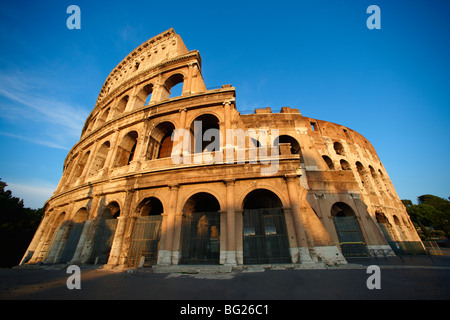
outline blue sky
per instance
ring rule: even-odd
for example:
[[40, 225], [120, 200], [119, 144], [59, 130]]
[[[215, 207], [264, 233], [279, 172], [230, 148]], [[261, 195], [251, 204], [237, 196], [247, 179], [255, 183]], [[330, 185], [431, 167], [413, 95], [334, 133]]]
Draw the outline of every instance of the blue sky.
[[[54, 191], [60, 179], [64, 160], [71, 147], [78, 141], [85, 119], [93, 108], [102, 85], [111, 70], [132, 50], [148, 39], [172, 27], [180, 34], [189, 50], [199, 50], [202, 58], [202, 70], [207, 88], [230, 84], [236, 87], [238, 111], [249, 112], [256, 107], [270, 107], [277, 113], [282, 106], [296, 107], [305, 116], [342, 124], [361, 133], [373, 144], [401, 199], [416, 200], [417, 196], [428, 193], [446, 198], [450, 196], [449, 152], [450, 88], [450, 0], [384, 1], [377, 0], [313, 1], [169, 1], [45, 1], [1, 0], [0, 9], [0, 178], [8, 184], [14, 195], [23, 199], [26, 207], [40, 208]], [[81, 8], [81, 30], [70, 30], [66, 28], [67, 8], [72, 3]], [[381, 8], [381, 30], [370, 30], [366, 27], [367, 7], [374, 4]]]

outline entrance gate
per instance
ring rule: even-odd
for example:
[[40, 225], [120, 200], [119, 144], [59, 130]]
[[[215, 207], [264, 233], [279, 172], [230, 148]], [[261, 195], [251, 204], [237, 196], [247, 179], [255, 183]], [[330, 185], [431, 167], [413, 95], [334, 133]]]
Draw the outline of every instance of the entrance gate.
[[135, 223], [129, 254], [129, 266], [138, 266], [142, 263], [141, 259], [145, 259], [143, 266], [149, 266], [157, 263], [158, 250], [161, 231], [162, 217], [161, 215], [152, 215], [146, 216], [138, 217]]
[[291, 258], [288, 243], [285, 219], [284, 214], [281, 208], [266, 208], [262, 209], [245, 209], [243, 216], [244, 225], [243, 228], [244, 264], [286, 263], [291, 263]]
[[89, 263], [106, 264], [108, 260], [114, 236], [117, 225], [117, 219], [102, 219], [99, 223], [94, 243], [92, 252], [90, 258]]
[[335, 216], [334, 219], [335, 226], [339, 240], [342, 253], [345, 257], [353, 257], [370, 256], [368, 251], [362, 234], [357, 220], [354, 216]]
[[65, 243], [65, 245], [63, 251], [59, 260], [59, 263], [66, 263], [70, 261], [74, 255], [79, 241], [85, 224], [85, 222], [81, 222], [77, 223], [73, 223], [68, 237]]
[[220, 214], [215, 210], [214, 212], [194, 212], [183, 217], [182, 230], [182, 242], [181, 246], [182, 250], [180, 264], [219, 264], [220, 254], [220, 238], [219, 234], [220, 230]]

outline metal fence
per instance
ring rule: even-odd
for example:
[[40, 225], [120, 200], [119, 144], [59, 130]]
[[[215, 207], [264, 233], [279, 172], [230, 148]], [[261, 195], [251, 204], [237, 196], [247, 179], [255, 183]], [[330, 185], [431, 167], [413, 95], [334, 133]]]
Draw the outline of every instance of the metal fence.
[[247, 209], [244, 211], [243, 218], [244, 225], [243, 230], [244, 264], [288, 263], [292, 262], [289, 250], [288, 242], [285, 219], [282, 209], [278, 208], [271, 208], [269, 209]]
[[219, 264], [220, 252], [220, 216], [218, 212], [195, 212], [190, 215], [183, 217], [182, 228], [182, 232], [181, 255], [180, 264]]
[[346, 257], [354, 257], [369, 256], [369, 252], [366, 245], [365, 241], [360, 229], [357, 219], [353, 216], [348, 216], [342, 217], [336, 216], [334, 218], [334, 222], [337, 233], [340, 243], [342, 254]]
[[443, 254], [436, 241], [422, 241], [425, 247], [427, 254], [434, 255], [443, 255]]
[[97, 230], [92, 252], [88, 263], [103, 264], [107, 264], [114, 236], [117, 225], [117, 219], [104, 219], [99, 222]]
[[151, 215], [137, 218], [134, 227], [129, 253], [128, 262], [129, 266], [149, 266], [157, 263], [158, 250], [161, 231], [162, 217], [161, 215]]
[[60, 258], [58, 262], [61, 263], [67, 263], [73, 258], [85, 224], [85, 222], [80, 222], [82, 223], [76, 223], [72, 224], [67, 240], [66, 240], [64, 248]]

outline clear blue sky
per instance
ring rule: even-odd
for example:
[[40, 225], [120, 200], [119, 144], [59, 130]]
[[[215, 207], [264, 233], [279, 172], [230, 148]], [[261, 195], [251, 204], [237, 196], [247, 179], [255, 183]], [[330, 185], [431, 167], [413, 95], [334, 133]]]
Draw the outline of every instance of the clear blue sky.
[[[101, 86], [112, 69], [132, 50], [148, 39], [172, 27], [180, 34], [189, 50], [198, 49], [202, 57], [203, 73], [207, 88], [229, 83], [236, 87], [238, 111], [247, 112], [257, 107], [270, 107], [277, 112], [283, 106], [296, 107], [305, 116], [342, 124], [361, 133], [374, 145], [400, 197], [415, 202], [417, 196], [428, 193], [446, 198], [450, 196], [449, 142], [450, 98], [450, 0], [384, 1], [377, 0], [313, 1], [148, 1], [44, 1], [2, 0], [0, 6], [0, 178], [7, 183], [15, 196], [23, 198], [26, 207], [41, 207], [54, 191], [60, 179], [64, 160], [71, 147], [78, 141], [85, 120], [95, 104]], [[381, 8], [381, 30], [370, 30], [366, 27], [367, 7], [373, 3]], [[67, 8], [72, 3], [81, 8], [81, 30], [70, 30], [66, 28]]]

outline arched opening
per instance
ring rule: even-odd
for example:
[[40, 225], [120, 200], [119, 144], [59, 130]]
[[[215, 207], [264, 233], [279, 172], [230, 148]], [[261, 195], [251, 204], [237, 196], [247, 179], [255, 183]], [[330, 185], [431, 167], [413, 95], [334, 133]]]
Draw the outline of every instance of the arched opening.
[[79, 178], [82, 174], [89, 158], [90, 152], [91, 151], [87, 151], [83, 156], [78, 164], [77, 163], [76, 172], [74, 173], [74, 177], [76, 178]]
[[135, 109], [141, 107], [150, 103], [153, 91], [153, 84], [147, 84], [138, 92], [137, 97], [138, 98], [135, 104]]
[[356, 162], [357, 171], [358, 173], [363, 186], [367, 191], [373, 191], [371, 186], [367, 171], [362, 164], [358, 161], [359, 162]]
[[119, 167], [127, 165], [134, 159], [135, 147], [136, 149], [138, 135], [136, 131], [131, 131], [123, 137], [121, 142], [118, 147], [116, 155], [116, 160], [113, 167]]
[[393, 215], [393, 217], [394, 223], [398, 231], [400, 238], [399, 240], [403, 242], [404, 244], [407, 239], [407, 236], [405, 235], [402, 223], [398, 217], [396, 216], [398, 215]]
[[322, 156], [323, 159], [327, 165], [330, 170], [334, 170], [335, 168], [333, 162], [330, 157], [323, 155], [325, 156]]
[[177, 97], [182, 95], [183, 86], [183, 82], [181, 82], [176, 84], [170, 89], [170, 93], [169, 98]]
[[376, 220], [382, 232], [382, 233], [387, 241], [391, 246], [392, 248], [392, 242], [394, 239], [392, 235], [392, 227], [387, 218], [383, 212], [376, 211], [375, 216], [376, 216]]
[[129, 100], [129, 96], [128, 95], [124, 95], [126, 96], [122, 97], [116, 106], [116, 112], [115, 114], [116, 116], [122, 113], [126, 110], [126, 106], [127, 106]]
[[99, 127], [100, 127], [107, 121], [110, 110], [110, 108], [107, 108], [101, 115], [98, 119], [97, 122], [96, 126]]
[[372, 178], [375, 183], [378, 190], [378, 191], [382, 191], [381, 186], [380, 180], [376, 172], [372, 166], [370, 164], [369, 166], [369, 170]]
[[218, 200], [209, 193], [201, 192], [190, 197], [186, 202], [183, 208], [182, 229], [181, 257], [180, 264], [218, 264], [220, 256], [220, 213], [219, 215], [220, 206]]
[[182, 94], [182, 89], [184, 81], [184, 78], [182, 74], [173, 74], [165, 81], [163, 87], [162, 85], [161, 100], [165, 100]]
[[369, 256], [367, 247], [354, 211], [350, 206], [342, 202], [336, 202], [331, 209], [331, 215], [333, 218], [337, 234], [342, 252], [345, 257], [350, 257]]
[[345, 155], [344, 149], [342, 144], [339, 142], [335, 142], [333, 146], [336, 153], [336, 154], [341, 155]]
[[96, 175], [100, 170], [104, 167], [108, 153], [110, 146], [110, 145], [109, 141], [107, 141], [102, 144], [98, 150], [91, 167], [89, 175], [90, 176]]
[[163, 212], [163, 206], [160, 200], [154, 197], [150, 197], [144, 199], [137, 208], [137, 211], [140, 217], [156, 216], [160, 216]]
[[389, 195], [392, 195], [391, 192], [389, 185], [388, 180], [384, 175], [381, 170], [380, 168], [378, 171], [380, 179], [383, 183], [386, 190]]
[[265, 189], [258, 189], [249, 193], [245, 198], [243, 204], [243, 240], [244, 264], [286, 263], [292, 262], [289, 250], [286, 223], [281, 201], [273, 192]]
[[340, 163], [342, 170], [351, 170], [350, 165], [346, 160], [342, 159], [341, 158]]
[[118, 220], [117, 219], [120, 214], [120, 207], [116, 201], [110, 203], [102, 209], [100, 214], [98, 218], [98, 223], [93, 249], [90, 256], [89, 263], [98, 264], [106, 264], [108, 261], [117, 225]]
[[172, 147], [173, 147], [172, 134], [175, 129], [174, 125], [170, 122], [164, 122], [157, 125], [152, 131], [149, 140], [147, 151], [147, 158], [149, 160], [162, 158], [171, 157]]
[[48, 246], [49, 250], [48, 249], [43, 260], [45, 261], [50, 255], [54, 255], [54, 251], [56, 250], [55, 242], [58, 235], [63, 224], [65, 217], [66, 214], [67, 213], [63, 212], [58, 215], [53, 223], [49, 233], [50, 241]]
[[63, 251], [60, 258], [58, 262], [61, 263], [66, 263], [70, 261], [74, 254], [81, 236], [85, 223], [88, 217], [88, 213], [86, 208], [80, 208], [73, 217], [71, 221], [70, 228], [70, 232], [65, 242]]
[[136, 209], [136, 213], [138, 216], [134, 225], [132, 237], [129, 254], [129, 258], [128, 262], [130, 266], [150, 266], [157, 263], [159, 245], [161, 233], [161, 229], [164, 209], [160, 200], [155, 197], [148, 197], [141, 201]]
[[278, 141], [279, 154], [300, 154], [300, 146], [297, 140], [294, 138], [288, 135], [281, 135], [275, 139], [275, 145], [277, 145], [277, 139]]
[[191, 143], [194, 147], [193, 149], [194, 153], [201, 153], [204, 151], [212, 152], [213, 151], [220, 152], [220, 130], [219, 119], [215, 116], [211, 114], [204, 114], [197, 117], [191, 124], [190, 131], [191, 129]]

